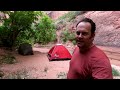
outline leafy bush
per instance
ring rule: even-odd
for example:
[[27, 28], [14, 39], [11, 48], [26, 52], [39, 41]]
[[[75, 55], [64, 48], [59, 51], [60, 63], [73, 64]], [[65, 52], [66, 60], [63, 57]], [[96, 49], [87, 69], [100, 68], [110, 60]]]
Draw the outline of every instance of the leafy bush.
[[67, 41], [69, 36], [69, 32], [66, 30], [61, 33], [61, 38], [63, 42], [66, 42]]
[[61, 73], [57, 74], [57, 78], [62, 79], [66, 79], [67, 78], [67, 74], [64, 72], [59, 72]]
[[24, 43], [28, 43], [32, 45], [34, 45], [35, 41], [34, 37], [36, 37], [33, 35], [35, 34], [30, 31], [26, 30], [27, 31], [21, 31], [17, 38], [16, 39], [15, 46], [18, 47], [19, 47], [20, 44]]
[[43, 11], [41, 16], [40, 16], [38, 21], [33, 23], [32, 22], [30, 26], [29, 24], [29, 30], [27, 27], [26, 30], [21, 30], [18, 35], [15, 42], [15, 46], [17, 47], [21, 44], [24, 43], [28, 43], [32, 45], [36, 43], [46, 44], [47, 43], [51, 41], [54, 41], [56, 38], [55, 29], [53, 21], [52, 21]]
[[29, 31], [31, 31], [31, 24], [35, 22], [37, 19], [38, 21], [38, 16], [42, 15], [42, 13], [37, 11], [1, 11], [6, 15], [7, 15], [9, 16], [3, 19], [3, 23], [1, 27], [0, 28], [0, 38], [2, 42], [5, 47], [12, 47], [14, 44], [16, 40], [16, 39], [20, 32], [28, 30]]
[[9, 54], [5, 55], [3, 55], [0, 59], [0, 63], [3, 64], [1, 63], [12, 64], [16, 62], [16, 58], [13, 56]]
[[37, 79], [35, 77], [31, 77], [28, 72], [28, 71], [24, 69], [25, 70], [20, 70], [9, 74], [7, 75], [2, 76], [1, 79]]
[[35, 37], [35, 41], [42, 44], [46, 44], [50, 42], [55, 40], [56, 38], [56, 33], [54, 24], [52, 20], [46, 15], [45, 15], [42, 17], [41, 18], [36, 28]]
[[64, 30], [61, 35], [61, 38], [63, 42], [65, 42], [69, 40], [69, 41], [73, 41], [74, 43], [75, 38], [75, 34], [74, 33], [70, 33], [68, 30]]
[[4, 75], [4, 72], [0, 70], [0, 77], [1, 79]]
[[75, 46], [76, 44], [76, 40], [73, 40], [72, 42]]
[[112, 67], [112, 72], [113, 76], [120, 76], [120, 74], [116, 69]]
[[[75, 17], [82, 14], [86, 12], [87, 11], [70, 11], [64, 15], [60, 17], [55, 21], [59, 24], [60, 24], [62, 20], [62, 23], [66, 22], [66, 21], [69, 22], [74, 19], [75, 19]], [[63, 21], [64, 19], [64, 22]]]

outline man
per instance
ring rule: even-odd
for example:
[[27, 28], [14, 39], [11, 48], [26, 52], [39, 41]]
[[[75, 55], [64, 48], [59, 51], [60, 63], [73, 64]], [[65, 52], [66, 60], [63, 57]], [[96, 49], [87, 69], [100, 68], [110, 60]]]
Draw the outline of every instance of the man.
[[77, 46], [74, 51], [73, 54], [72, 58], [71, 58], [69, 70], [67, 75], [67, 79], [113, 79], [112, 72], [112, 70], [110, 62], [108, 58], [103, 51], [96, 47], [93, 43], [94, 38], [95, 34], [96, 26], [94, 22], [90, 19], [89, 18], [85, 18], [79, 22], [78, 23], [76, 26], [76, 38]]

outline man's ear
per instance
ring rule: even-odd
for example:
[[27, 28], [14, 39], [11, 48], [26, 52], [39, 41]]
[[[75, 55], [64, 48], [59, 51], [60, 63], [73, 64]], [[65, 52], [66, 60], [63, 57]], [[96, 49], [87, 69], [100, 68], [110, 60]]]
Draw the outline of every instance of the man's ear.
[[91, 39], [94, 40], [95, 34], [94, 32], [91, 36]]

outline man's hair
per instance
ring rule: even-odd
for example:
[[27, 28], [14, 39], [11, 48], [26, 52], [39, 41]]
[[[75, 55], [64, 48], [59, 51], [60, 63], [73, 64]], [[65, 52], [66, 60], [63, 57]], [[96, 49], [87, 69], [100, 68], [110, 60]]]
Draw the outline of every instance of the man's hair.
[[89, 22], [91, 25], [91, 33], [93, 34], [95, 32], [96, 28], [96, 24], [89, 18], [85, 18], [81, 20], [76, 24], [76, 28], [77, 27], [79, 23], [84, 22]]

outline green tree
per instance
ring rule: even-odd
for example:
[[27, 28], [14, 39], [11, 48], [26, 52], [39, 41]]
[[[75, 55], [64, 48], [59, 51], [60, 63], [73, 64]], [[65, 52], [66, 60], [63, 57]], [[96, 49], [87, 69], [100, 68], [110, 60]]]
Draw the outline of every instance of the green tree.
[[41, 18], [36, 28], [36, 32], [35, 37], [36, 42], [40, 42], [42, 44], [46, 44], [50, 42], [55, 40], [56, 38], [56, 33], [54, 23], [50, 17], [45, 14], [41, 17]]
[[4, 45], [4, 46], [9, 47], [11, 48], [14, 44], [18, 35], [19, 35], [19, 33], [27, 30], [30, 31], [32, 31], [31, 27], [32, 23], [36, 23], [34, 22], [38, 20], [38, 16], [42, 16], [42, 12], [38, 11], [2, 11], [4, 14], [8, 16], [9, 17], [5, 17], [3, 20], [2, 18], [3, 22], [3, 23], [1, 27], [0, 28], [0, 38], [2, 42]]

